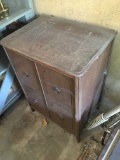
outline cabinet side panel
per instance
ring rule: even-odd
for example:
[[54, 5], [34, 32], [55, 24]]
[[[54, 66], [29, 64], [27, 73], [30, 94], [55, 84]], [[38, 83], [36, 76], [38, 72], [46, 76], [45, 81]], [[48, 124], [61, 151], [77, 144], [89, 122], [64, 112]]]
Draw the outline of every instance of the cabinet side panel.
[[79, 96], [81, 99], [81, 101], [79, 97], [79, 110], [79, 111], [81, 115], [81, 119], [79, 125], [79, 127], [80, 133], [81, 131], [85, 125], [88, 119], [89, 115], [91, 111], [91, 110], [95, 110], [95, 106], [96, 106], [98, 102], [100, 97], [101, 91], [103, 85], [105, 74], [108, 62], [110, 50], [111, 48], [111, 43], [103, 52], [98, 58], [99, 59], [95, 59], [94, 62], [90, 68], [84, 72], [84, 74], [80, 77], [79, 82]]

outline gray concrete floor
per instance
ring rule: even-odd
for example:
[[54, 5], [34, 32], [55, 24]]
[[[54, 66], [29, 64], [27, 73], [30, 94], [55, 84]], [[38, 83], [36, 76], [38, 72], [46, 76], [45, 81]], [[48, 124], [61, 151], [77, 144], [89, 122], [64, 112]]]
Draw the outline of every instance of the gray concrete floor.
[[[40, 115], [37, 111], [33, 112], [30, 109], [29, 105], [24, 96], [23, 96], [12, 106], [5, 113], [1, 118], [0, 123], [0, 160], [82, 160], [95, 160], [100, 153], [102, 148], [101, 144], [89, 139], [93, 135], [95, 135], [99, 141], [103, 133], [100, 129], [96, 131], [91, 134], [87, 133], [87, 136], [82, 139], [81, 143], [77, 143], [75, 137], [65, 131], [60, 127], [47, 118], [48, 123], [44, 128], [41, 124], [42, 120], [45, 118], [41, 113]], [[84, 143], [87, 146], [84, 150]]]

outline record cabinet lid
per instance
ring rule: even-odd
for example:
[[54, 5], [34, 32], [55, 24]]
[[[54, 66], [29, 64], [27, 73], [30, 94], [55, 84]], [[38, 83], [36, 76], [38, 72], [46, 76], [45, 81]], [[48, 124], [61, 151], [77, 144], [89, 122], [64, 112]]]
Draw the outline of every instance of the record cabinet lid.
[[93, 64], [96, 59], [98, 59], [104, 50], [110, 43], [114, 38], [116, 34], [117, 33], [113, 30], [100, 27], [84, 23], [72, 21], [54, 17], [44, 16], [40, 16], [40, 17], [23, 27], [17, 31], [8, 36], [1, 41], [1, 44], [9, 49], [11, 49], [37, 61], [42, 62], [51, 66], [67, 72], [72, 74], [79, 75], [81, 74], [83, 70], [87, 69], [89, 66]]

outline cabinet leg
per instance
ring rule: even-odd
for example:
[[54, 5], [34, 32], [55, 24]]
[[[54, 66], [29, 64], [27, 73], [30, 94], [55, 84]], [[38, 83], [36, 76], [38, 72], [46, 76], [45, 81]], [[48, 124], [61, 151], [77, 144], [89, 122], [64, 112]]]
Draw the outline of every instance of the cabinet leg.
[[32, 112], [34, 112], [36, 110], [30, 106]]
[[31, 104], [29, 103], [31, 111], [34, 112], [35, 110], [36, 109], [32, 108]]

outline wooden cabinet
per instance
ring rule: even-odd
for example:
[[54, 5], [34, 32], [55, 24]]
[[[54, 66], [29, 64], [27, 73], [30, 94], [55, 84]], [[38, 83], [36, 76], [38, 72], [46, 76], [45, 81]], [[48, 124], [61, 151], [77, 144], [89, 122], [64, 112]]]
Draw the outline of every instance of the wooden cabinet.
[[116, 32], [112, 30], [93, 26], [86, 24], [74, 22], [53, 17], [49, 17], [41, 16], [32, 22], [21, 29], [2, 40], [2, 44], [5, 49], [8, 56], [22, 87], [25, 94], [29, 102], [31, 107], [39, 111], [49, 117], [55, 122], [69, 132], [75, 135], [79, 143], [80, 137], [80, 133], [85, 126], [88, 119], [90, 113], [95, 110], [95, 107], [99, 100], [100, 95], [104, 80], [105, 75], [112, 42], [115, 36]]

